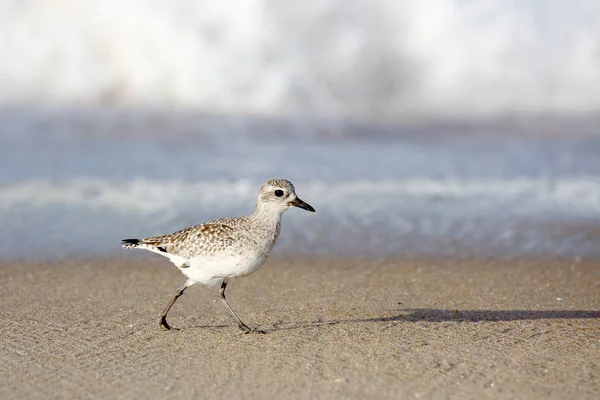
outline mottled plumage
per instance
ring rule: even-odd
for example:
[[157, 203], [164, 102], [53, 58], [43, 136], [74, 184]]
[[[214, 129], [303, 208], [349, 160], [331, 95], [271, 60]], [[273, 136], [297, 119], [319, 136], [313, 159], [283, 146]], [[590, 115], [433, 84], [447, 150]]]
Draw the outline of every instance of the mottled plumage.
[[138, 248], [145, 249], [169, 258], [188, 278], [187, 282], [177, 290], [176, 295], [163, 313], [160, 324], [169, 330], [166, 320], [166, 315], [173, 304], [186, 288], [196, 283], [211, 285], [221, 284], [220, 298], [227, 307], [241, 330], [246, 332], [251, 331], [235, 314], [225, 299], [224, 294], [228, 279], [247, 275], [260, 268], [277, 240], [280, 230], [281, 214], [290, 207], [298, 207], [314, 212], [312, 207], [298, 198], [295, 193], [295, 189], [291, 182], [281, 179], [275, 179], [264, 183], [259, 192], [254, 213], [248, 216], [233, 218], [223, 218], [190, 227], [170, 234], [140, 239], [125, 239], [122, 244], [124, 248]]
[[130, 245], [124, 245], [125, 248], [148, 246], [148, 248], [161, 248], [164, 252], [186, 258], [197, 256], [203, 256], [223, 251], [233, 243], [234, 229], [231, 222], [226, 219], [212, 221], [204, 224], [190, 227], [170, 234], [140, 239], [138, 244]]

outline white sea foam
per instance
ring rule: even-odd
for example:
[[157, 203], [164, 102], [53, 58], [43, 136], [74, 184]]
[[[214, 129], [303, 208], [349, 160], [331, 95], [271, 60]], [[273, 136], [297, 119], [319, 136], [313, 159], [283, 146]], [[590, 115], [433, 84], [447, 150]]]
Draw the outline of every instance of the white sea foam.
[[[297, 183], [301, 196], [341, 213], [358, 216], [377, 210], [385, 212], [386, 208], [401, 205], [403, 201], [419, 201], [423, 199], [445, 201], [464, 201], [463, 206], [455, 205], [456, 209], [468, 209], [478, 203], [492, 209], [496, 207], [512, 209], [516, 212], [535, 212], [540, 207], [549, 207], [558, 211], [581, 212], [600, 216], [600, 180], [594, 177], [581, 178], [541, 179], [530, 178], [457, 180], [412, 179], [393, 181], [364, 181], [337, 183], [329, 183], [318, 181]], [[251, 206], [260, 183], [248, 181], [235, 182], [223, 181], [196, 182], [160, 181], [141, 179], [123, 183], [112, 182], [100, 179], [75, 179], [62, 183], [40, 180], [24, 181], [0, 187], [0, 211], [6, 213], [18, 207], [39, 208], [59, 206], [64, 207], [79, 207], [87, 209], [110, 209], [121, 214], [135, 214], [142, 215], [163, 212], [177, 213], [177, 209], [204, 208], [215, 208], [238, 212], [251, 211]], [[541, 209], [546, 213], [549, 209]]]
[[197, 107], [213, 111], [272, 113], [301, 112], [368, 116], [429, 115], [433, 113], [495, 115], [508, 111], [577, 112], [600, 110], [600, 57], [600, 2], [593, 0], [499, 0], [477, 1], [447, 0], [309, 0], [295, 3], [266, 0], [237, 0], [217, 1], [195, 0], [60, 0], [28, 1], [0, 0], [0, 105], [43, 103], [59, 104]]

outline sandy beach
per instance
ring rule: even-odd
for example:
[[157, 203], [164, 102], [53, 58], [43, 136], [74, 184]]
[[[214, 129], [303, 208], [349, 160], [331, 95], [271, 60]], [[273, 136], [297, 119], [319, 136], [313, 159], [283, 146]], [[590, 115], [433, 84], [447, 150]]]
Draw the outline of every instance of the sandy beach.
[[411, 398], [454, 399], [596, 399], [600, 397], [600, 262], [555, 261], [387, 261], [379, 260], [271, 259], [257, 274], [229, 283], [228, 300], [245, 322], [268, 333], [241, 335], [217, 297], [217, 289], [196, 286], [188, 290], [171, 311], [169, 323], [180, 330], [164, 331], [159, 328], [158, 316], [184, 277], [164, 260], [155, 258], [9, 262], [0, 263], [1, 288], [0, 397], [4, 399], [97, 398], [180, 398], [321, 399], [361, 398], [388, 399]]

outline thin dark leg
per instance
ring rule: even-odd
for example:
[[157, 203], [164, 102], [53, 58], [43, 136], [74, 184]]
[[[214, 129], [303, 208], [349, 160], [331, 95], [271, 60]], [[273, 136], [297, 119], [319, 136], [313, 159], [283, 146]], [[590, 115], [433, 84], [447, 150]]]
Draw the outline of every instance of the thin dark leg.
[[244, 324], [241, 320], [235, 313], [228, 303], [225, 296], [225, 291], [227, 284], [227, 280], [224, 280], [219, 291], [219, 298], [228, 309], [229, 311], [231, 316], [233, 317], [237, 324], [239, 329], [246, 333], [250, 332], [251, 330], [248, 326]]
[[170, 330], [171, 328], [167, 322], [166, 319], [167, 314], [176, 301], [184, 292], [189, 286], [187, 282], [184, 285], [178, 288], [175, 295], [166, 307], [163, 312], [161, 316], [160, 322], [160, 326], [166, 329], [166, 330]]

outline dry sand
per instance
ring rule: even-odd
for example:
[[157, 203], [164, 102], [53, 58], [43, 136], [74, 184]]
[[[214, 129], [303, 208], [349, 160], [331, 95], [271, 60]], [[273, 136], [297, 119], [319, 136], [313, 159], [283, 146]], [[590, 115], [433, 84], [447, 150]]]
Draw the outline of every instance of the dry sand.
[[525, 399], [600, 399], [600, 262], [383, 261], [271, 260], [255, 275], [232, 281], [227, 289], [230, 302], [247, 324], [267, 330], [266, 334], [241, 335], [218, 300], [216, 288], [191, 287], [175, 306], [168, 321], [181, 330], [165, 332], [158, 328], [158, 315], [184, 277], [163, 259], [154, 259], [0, 263], [1, 294], [0, 393], [1, 399], [98, 398], [122, 399], [209, 398], [291, 399], [386, 398]]

